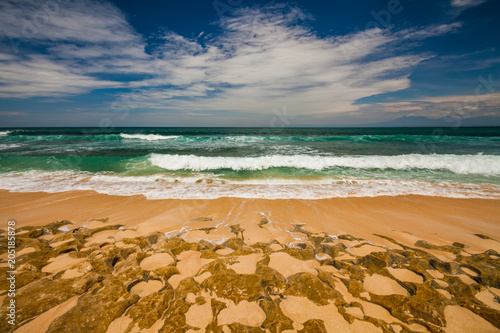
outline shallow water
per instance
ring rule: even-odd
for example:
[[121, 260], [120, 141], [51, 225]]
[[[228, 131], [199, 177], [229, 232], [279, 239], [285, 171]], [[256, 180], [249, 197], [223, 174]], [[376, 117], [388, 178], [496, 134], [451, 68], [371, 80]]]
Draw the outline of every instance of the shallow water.
[[124, 128], [105, 131], [95, 128], [35, 128], [31, 129], [0, 129], [0, 188], [15, 191], [36, 191], [57, 192], [71, 190], [94, 190], [98, 192], [119, 195], [143, 194], [149, 198], [206, 198], [229, 197], [299, 198], [306, 199], [358, 196], [402, 195], [415, 194], [451, 197], [500, 198], [500, 128], [468, 128], [454, 129], [410, 128], [326, 128]]

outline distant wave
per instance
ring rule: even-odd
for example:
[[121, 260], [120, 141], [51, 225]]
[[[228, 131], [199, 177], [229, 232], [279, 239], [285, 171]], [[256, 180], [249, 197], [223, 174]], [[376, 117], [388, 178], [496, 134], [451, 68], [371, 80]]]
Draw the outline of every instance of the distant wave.
[[10, 132], [9, 134], [2, 137], [2, 141], [7, 140], [13, 142], [26, 142], [49, 141], [99, 141], [116, 140], [120, 140], [120, 135], [57, 135], [18, 135], [12, 134], [15, 132]]
[[[275, 143], [306, 142], [327, 142], [344, 141], [360, 143], [364, 142], [368, 143], [379, 142], [400, 142], [420, 144], [423, 143], [437, 143], [441, 142], [446, 143], [456, 143], [460, 142], [464, 143], [475, 142], [479, 142], [500, 141], [500, 137], [462, 137], [440, 136], [412, 135], [371, 135], [349, 136], [269, 136], [247, 135], [223, 136], [194, 136], [181, 135], [177, 136], [164, 136], [168, 138], [179, 138], [179, 142], [185, 142], [189, 143], [196, 142], [204, 142], [229, 144], [233, 143], [236, 144], [270, 143], [277, 142]], [[156, 134], [151, 134], [147, 136], [156, 136]], [[139, 134], [136, 136], [143, 136]]]
[[286, 180], [272, 179], [268, 184], [260, 179], [255, 182], [249, 179], [242, 182], [217, 182], [216, 186], [211, 182], [198, 182], [192, 177], [185, 180], [181, 177], [173, 178], [158, 176], [124, 176], [69, 172], [46, 172], [30, 171], [4, 174], [0, 174], [0, 188], [16, 192], [41, 192], [55, 193], [78, 190], [83, 191], [94, 191], [105, 194], [122, 196], [143, 195], [149, 199], [213, 199], [225, 197], [274, 199], [304, 199], [308, 200], [333, 198], [417, 195], [457, 198], [481, 198], [500, 199], [500, 186], [488, 184], [461, 184], [446, 182], [433, 183], [424, 181], [412, 180], [385, 180], [367, 179], [325, 180], [304, 182], [298, 181], [294, 184]]
[[176, 135], [172, 135], [164, 136], [166, 135], [148, 134], [127, 134], [122, 133], [120, 136], [125, 139], [130, 139], [143, 140], [152, 141], [165, 140], [178, 138], [181, 137]]
[[12, 135], [12, 132], [8, 132], [8, 134], [1, 134], [6, 132], [0, 132], [1, 136], [8, 136], [9, 141], [115, 141], [113, 140], [119, 141], [124, 139], [154, 141], [161, 140], [174, 139], [180, 136], [168, 136], [152, 134], [128, 134], [124, 133], [118, 134], [105, 134], [83, 135]]
[[10, 149], [19, 147], [22, 145], [18, 144], [0, 144], [0, 150], [6, 149]]
[[283, 155], [276, 155], [256, 157], [212, 157], [189, 155], [174, 155], [152, 154], [149, 159], [151, 164], [167, 170], [187, 170], [200, 171], [224, 169], [231, 169], [236, 171], [245, 170], [261, 170], [284, 167], [317, 170], [322, 170], [337, 167], [364, 169], [386, 169], [403, 170], [412, 168], [434, 170], [447, 170], [459, 174], [476, 174], [489, 176], [500, 175], [500, 156], [484, 155], [441, 155], [435, 154], [429, 155], [413, 154], [393, 156], [340, 156], [336, 157], [326, 156], [294, 155], [289, 156]]
[[176, 139], [176, 143], [207, 143], [212, 144], [231, 145], [233, 144], [238, 146], [248, 144], [262, 143], [317, 142], [344, 142], [365, 143], [388, 142], [401, 142], [415, 144], [459, 143], [472, 143], [477, 142], [486, 143], [491, 142], [496, 144], [500, 141], [500, 137], [496, 136], [481, 137], [473, 136], [441, 136], [419, 135], [364, 135], [342, 136], [271, 136], [249, 135], [177, 135], [129, 133], [106, 134], [100, 133], [83, 133], [75, 135], [61, 134], [48, 134], [46, 135], [35, 132], [31, 133], [27, 131], [1, 131], [0, 136], [6, 137], [10, 140], [31, 141], [83, 140], [137, 140], [151, 141], [168, 140]]

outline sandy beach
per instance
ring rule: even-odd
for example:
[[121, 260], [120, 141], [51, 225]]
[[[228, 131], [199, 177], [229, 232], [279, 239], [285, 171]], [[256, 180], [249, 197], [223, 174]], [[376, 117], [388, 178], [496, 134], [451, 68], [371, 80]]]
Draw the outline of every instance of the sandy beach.
[[491, 333], [500, 333], [500, 41], [500, 0], [392, 1], [270, 1], [216, 0], [210, 1], [0, 0], [0, 131], [0, 333]]
[[[238, 224], [245, 230], [244, 239], [247, 244], [277, 240], [284, 244], [293, 245], [308, 240], [306, 235], [290, 231], [300, 224], [309, 232], [333, 235], [351, 234], [373, 242], [382, 242], [374, 233], [387, 236], [411, 247], [419, 240], [425, 240], [436, 245], [450, 245], [454, 242], [467, 243], [470, 251], [483, 252], [489, 249], [500, 251], [500, 243], [479, 238], [474, 234], [484, 234], [495, 239], [500, 239], [500, 204], [499, 200], [458, 199], [418, 196], [409, 196], [362, 198], [337, 198], [321, 200], [267, 200], [232, 198], [224, 198], [213, 200], [147, 200], [141, 196], [111, 196], [92, 192], [42, 193], [15, 193], [0, 191], [0, 216], [3, 221], [16, 220], [17, 226], [42, 226], [56, 221], [67, 220], [73, 223], [72, 228], [87, 226], [88, 221], [106, 218], [113, 224], [120, 224], [132, 230], [118, 231], [117, 238], [145, 236], [157, 232], [179, 235], [190, 241], [208, 240], [219, 241], [232, 237], [230, 225]], [[261, 219], [267, 219], [269, 223], [259, 226]]]
[[[412, 331], [449, 332], [497, 332], [500, 327], [499, 297], [500, 207], [498, 200], [441, 198], [420, 196], [337, 198], [321, 200], [273, 200], [226, 198], [211, 200], [147, 200], [141, 196], [111, 196], [92, 192], [40, 193], [15, 193], [0, 191], [0, 214], [3, 224], [15, 219], [18, 239], [17, 260], [17, 317], [19, 324], [16, 332], [56, 332], [81, 325], [96, 332], [193, 332], [197, 331], [230, 332], [408, 332]], [[96, 312], [99, 322], [81, 313], [87, 307]], [[2, 270], [7, 270], [6, 251], [2, 250]], [[1, 289], [6, 290], [8, 285], [2, 280]], [[4, 290], [0, 296], [2, 302], [7, 297]], [[34, 294], [42, 298], [35, 302]]]

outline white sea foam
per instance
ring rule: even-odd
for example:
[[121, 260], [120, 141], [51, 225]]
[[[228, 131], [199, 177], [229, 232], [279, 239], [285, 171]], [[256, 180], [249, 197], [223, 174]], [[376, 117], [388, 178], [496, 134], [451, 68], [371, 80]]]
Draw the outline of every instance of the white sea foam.
[[127, 134], [123, 133], [119, 135], [125, 139], [145, 140], [150, 141], [166, 140], [178, 138], [179, 136], [172, 135], [168, 136], [153, 134]]
[[0, 136], [5, 136], [9, 135], [10, 132], [11, 134], [11, 131], [0, 131]]
[[447, 170], [459, 174], [477, 174], [489, 176], [500, 175], [500, 156], [486, 155], [454, 155], [450, 154], [444, 155], [433, 154], [429, 155], [414, 154], [391, 156], [321, 156], [299, 155], [277, 155], [254, 157], [212, 157], [189, 155], [172, 155], [152, 154], [149, 159], [152, 164], [167, 170], [187, 170], [200, 171], [224, 169], [241, 170], [261, 170], [278, 167], [285, 167], [315, 170], [322, 170], [337, 167], [343, 167], [363, 169], [388, 169], [403, 170], [410, 169]]
[[90, 190], [106, 194], [123, 196], [142, 195], [149, 199], [212, 199], [224, 197], [279, 199], [320, 199], [342, 197], [364, 197], [414, 195], [419, 195], [458, 198], [481, 198], [500, 199], [500, 186], [489, 184], [464, 184], [443, 182], [437, 183], [414, 180], [396, 180], [352, 179], [341, 180], [327, 179], [303, 181], [297, 179], [295, 183], [285, 182], [279, 183], [278, 178], [267, 184], [261, 180], [254, 183], [249, 179], [243, 183], [239, 182], [197, 183], [193, 181], [195, 177], [185, 179], [160, 176], [118, 176], [101, 174], [95, 175], [88, 173], [58, 172], [46, 172], [31, 171], [5, 174], [0, 174], [0, 188], [16, 192], [34, 192], [41, 191], [51, 193], [79, 190], [86, 191]]
[[0, 149], [8, 149], [20, 147], [22, 145], [13, 143], [11, 144], [0, 144]]

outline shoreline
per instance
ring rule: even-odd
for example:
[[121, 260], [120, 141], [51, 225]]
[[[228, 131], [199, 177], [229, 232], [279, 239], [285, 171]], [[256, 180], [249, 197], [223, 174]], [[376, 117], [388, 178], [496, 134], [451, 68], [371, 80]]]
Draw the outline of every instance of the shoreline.
[[[500, 200], [490, 199], [463, 199], [417, 196], [342, 198], [311, 200], [289, 199], [258, 199], [224, 198], [204, 200], [200, 199], [181, 200], [177, 199], [150, 200], [142, 196], [115, 196], [87, 191], [80, 191], [57, 193], [33, 192], [11, 192], [0, 189], [0, 220], [15, 219], [18, 226], [38, 226], [61, 220], [71, 221], [75, 228], [83, 226], [86, 221], [107, 218], [112, 222], [135, 228], [135, 236], [157, 231], [174, 234], [176, 230], [190, 231], [186, 239], [192, 240], [226, 238], [231, 236], [229, 225], [238, 224], [247, 232], [247, 242], [268, 241], [276, 237], [289, 243], [295, 240], [289, 232], [297, 224], [303, 224], [305, 229], [314, 232], [326, 232], [332, 235], [353, 234], [371, 241], [380, 241], [374, 234], [384, 234], [412, 247], [416, 241], [422, 239], [437, 245], [451, 245], [454, 241], [466, 244], [474, 251], [481, 252], [491, 248], [500, 252], [500, 243], [486, 242], [474, 234], [483, 234], [495, 239], [500, 239]], [[262, 228], [257, 225], [264, 217], [271, 222]], [[215, 228], [208, 233], [198, 228]], [[212, 221], [196, 221], [208, 218]]]

